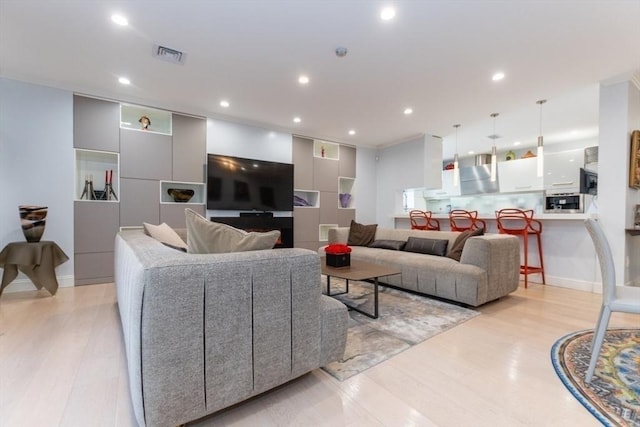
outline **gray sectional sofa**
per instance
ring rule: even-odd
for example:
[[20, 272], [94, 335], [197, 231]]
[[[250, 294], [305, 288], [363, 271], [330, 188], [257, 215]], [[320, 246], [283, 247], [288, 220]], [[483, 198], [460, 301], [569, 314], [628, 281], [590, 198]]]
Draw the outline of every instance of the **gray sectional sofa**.
[[[497, 234], [486, 234], [482, 236], [472, 237], [466, 241], [459, 262], [448, 257], [363, 246], [352, 246], [351, 259], [361, 260], [398, 268], [402, 274], [379, 278], [380, 282], [408, 290], [449, 300], [472, 306], [478, 306], [506, 295], [516, 290], [519, 284], [520, 244], [518, 238], [514, 236]], [[452, 247], [460, 232], [389, 229], [377, 228], [374, 240], [406, 241], [410, 236], [433, 239], [445, 239], [449, 241], [448, 246]], [[328, 230], [328, 243], [348, 243], [349, 227], [341, 227]], [[320, 248], [319, 253], [324, 255], [324, 248]]]
[[115, 278], [118, 305], [123, 332], [133, 407], [139, 426], [174, 426], [197, 419], [282, 384], [332, 361], [341, 359], [345, 348], [348, 317], [346, 306], [334, 299], [321, 295], [320, 260], [315, 252], [302, 249], [281, 249], [206, 255], [188, 254], [166, 246], [137, 229], [118, 233], [115, 244]]

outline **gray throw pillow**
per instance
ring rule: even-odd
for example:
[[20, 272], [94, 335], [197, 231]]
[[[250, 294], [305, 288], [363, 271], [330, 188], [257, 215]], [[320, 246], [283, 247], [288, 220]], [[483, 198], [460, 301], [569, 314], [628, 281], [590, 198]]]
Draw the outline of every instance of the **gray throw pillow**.
[[448, 243], [448, 240], [444, 239], [433, 239], [425, 238], [409, 237], [405, 246], [403, 250], [408, 252], [412, 252], [432, 255], [441, 256], [445, 256]]
[[360, 224], [352, 220], [351, 221], [347, 244], [353, 246], [367, 246], [374, 241], [377, 228], [377, 224], [366, 225]]
[[403, 250], [403, 249], [407, 241], [395, 240], [375, 240], [367, 246], [374, 248], [378, 248], [392, 250]]
[[248, 232], [223, 224], [210, 221], [191, 209], [187, 208], [185, 210], [187, 230], [187, 240], [188, 252], [196, 254], [221, 253], [237, 252], [257, 250], [272, 249], [277, 242], [280, 236], [280, 231], [276, 230], [263, 233], [255, 232]]
[[462, 232], [457, 238], [449, 251], [446, 256], [457, 261], [460, 261], [462, 252], [465, 244], [468, 239], [475, 236], [480, 236], [484, 234], [484, 230], [485, 229], [481, 228], [476, 230], [469, 230]]

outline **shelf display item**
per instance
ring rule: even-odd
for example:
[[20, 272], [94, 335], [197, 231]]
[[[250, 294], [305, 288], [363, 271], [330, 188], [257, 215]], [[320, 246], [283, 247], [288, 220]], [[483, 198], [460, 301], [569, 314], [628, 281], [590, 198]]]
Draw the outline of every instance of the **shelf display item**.
[[182, 203], [186, 203], [190, 201], [193, 196], [194, 196], [195, 192], [193, 189], [182, 189], [168, 188], [167, 192], [173, 199], [176, 202]]
[[506, 160], [515, 160], [516, 156], [514, 151], [512, 150], [511, 150], [506, 153]]
[[22, 230], [27, 242], [39, 242], [44, 232], [46, 223], [46, 218], [48, 211], [48, 207], [28, 205], [19, 205], [19, 211]]
[[341, 208], [348, 208], [351, 198], [351, 194], [347, 193], [340, 193], [339, 195], [339, 199]]
[[113, 179], [113, 170], [105, 170], [105, 186], [104, 195], [106, 200], [111, 200], [111, 196], [112, 197], [116, 200], [118, 200], [117, 196], [114, 191], [112, 183]]
[[150, 119], [146, 116], [144, 116], [144, 115], [140, 117], [139, 121], [141, 124], [141, 129], [144, 130], [148, 130], [149, 126], [151, 125], [151, 123]]

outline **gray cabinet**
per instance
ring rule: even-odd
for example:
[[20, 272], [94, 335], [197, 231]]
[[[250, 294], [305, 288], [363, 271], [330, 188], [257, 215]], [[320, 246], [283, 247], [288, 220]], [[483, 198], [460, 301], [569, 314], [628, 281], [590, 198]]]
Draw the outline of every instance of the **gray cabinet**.
[[201, 205], [177, 203], [168, 204], [164, 203], [160, 205], [160, 218], [159, 223], [166, 223], [173, 228], [186, 228], [185, 208], [189, 208], [197, 212], [203, 216], [206, 216], [206, 212], [205, 205]]
[[76, 201], [74, 204], [74, 253], [81, 253], [104, 252], [113, 252], [115, 236], [119, 230], [119, 203], [115, 202], [83, 201]]
[[119, 104], [115, 102], [102, 100], [80, 96], [74, 96], [73, 101], [74, 130], [73, 139], [74, 148], [81, 148], [104, 151], [119, 152], [119, 136], [120, 108]]
[[356, 148], [342, 145], [340, 147], [339, 170], [339, 176], [344, 177], [348, 177], [355, 178], [356, 174]]
[[204, 182], [206, 159], [206, 146], [202, 144], [206, 139], [206, 119], [198, 118], [176, 114], [173, 114], [173, 141], [172, 149], [173, 171], [172, 180], [176, 181], [195, 182]]
[[311, 190], [313, 187], [313, 169], [314, 163], [313, 148], [313, 144], [310, 140], [296, 136], [294, 136], [292, 142], [292, 156], [294, 167], [294, 189]]
[[172, 137], [169, 135], [133, 130], [121, 129], [120, 134], [120, 151], [121, 173], [121, 178], [130, 178], [164, 180], [172, 180]]
[[122, 227], [132, 226], [141, 226], [144, 221], [151, 224], [159, 224], [160, 213], [159, 208], [159, 182], [154, 180], [133, 179], [129, 178], [122, 178], [120, 183], [121, 187], [120, 223]]
[[313, 157], [313, 190], [324, 191], [338, 192], [339, 161], [325, 158]]

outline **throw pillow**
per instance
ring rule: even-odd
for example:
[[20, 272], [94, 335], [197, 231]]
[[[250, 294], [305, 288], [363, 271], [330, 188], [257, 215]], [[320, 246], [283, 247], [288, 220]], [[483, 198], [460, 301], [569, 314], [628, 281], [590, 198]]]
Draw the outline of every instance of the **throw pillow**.
[[280, 231], [276, 230], [262, 233], [260, 232], [247, 232], [221, 223], [211, 222], [196, 212], [191, 209], [185, 208], [187, 231], [187, 240], [188, 252], [197, 254], [220, 253], [237, 252], [257, 250], [272, 249], [277, 242], [280, 236]]
[[405, 246], [403, 250], [408, 252], [412, 252], [432, 255], [441, 256], [445, 256], [448, 243], [448, 240], [444, 239], [433, 239], [425, 238], [409, 237]]
[[374, 248], [378, 248], [392, 250], [403, 250], [406, 243], [406, 241], [394, 240], [375, 240], [367, 246]]
[[373, 242], [375, 238], [375, 234], [377, 229], [377, 224], [366, 225], [360, 224], [353, 220], [351, 221], [347, 244], [353, 246], [367, 246]]
[[446, 256], [457, 261], [460, 261], [462, 252], [465, 244], [468, 239], [475, 236], [480, 236], [484, 234], [484, 230], [485, 229], [481, 228], [476, 230], [467, 230], [461, 233], [457, 238], [449, 251]]
[[187, 245], [177, 233], [176, 231], [171, 228], [168, 224], [164, 223], [159, 225], [155, 225], [143, 222], [143, 226], [146, 234], [166, 245], [176, 248], [187, 250]]

